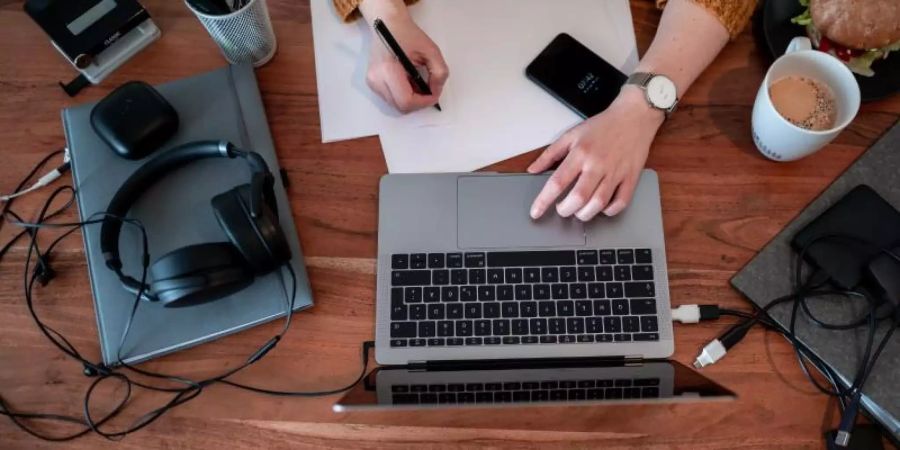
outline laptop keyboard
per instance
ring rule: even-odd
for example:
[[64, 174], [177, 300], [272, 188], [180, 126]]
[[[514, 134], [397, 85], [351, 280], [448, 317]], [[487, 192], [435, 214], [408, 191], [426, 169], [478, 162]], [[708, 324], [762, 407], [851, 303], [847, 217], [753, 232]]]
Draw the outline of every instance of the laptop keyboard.
[[428, 384], [396, 384], [391, 386], [393, 404], [451, 404], [563, 401], [629, 399], [651, 399], [660, 398], [659, 383], [658, 377], [645, 379], [599, 379], [505, 382]]
[[648, 249], [590, 250], [454, 253], [392, 254], [390, 347], [423, 347], [490, 346], [571, 343], [603, 343], [659, 341], [659, 335], [652, 251]]

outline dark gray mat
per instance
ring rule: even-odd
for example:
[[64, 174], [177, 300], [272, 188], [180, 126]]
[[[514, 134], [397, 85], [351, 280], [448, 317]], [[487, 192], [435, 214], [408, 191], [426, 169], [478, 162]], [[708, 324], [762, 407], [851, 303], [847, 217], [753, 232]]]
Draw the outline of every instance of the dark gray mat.
[[[861, 184], [868, 184], [896, 208], [900, 210], [900, 125], [895, 124], [892, 128], [767, 245], [760, 253], [731, 280], [732, 285], [759, 306], [764, 306], [777, 297], [788, 294], [792, 291], [792, 268], [796, 258], [789, 243], [797, 232], [841, 198], [853, 188]], [[896, 436], [900, 439], [900, 356], [900, 333], [895, 333], [875, 367], [864, 389], [864, 406]], [[838, 371], [846, 381], [854, 378], [865, 345], [867, 332], [866, 326], [854, 331], [830, 331], [817, 327], [801, 313], [797, 323], [798, 335], [803, 342]], [[845, 322], [852, 317], [858, 317], [865, 308], [864, 301], [847, 301], [844, 297], [815, 303], [813, 313], [823, 320], [831, 322]], [[772, 308], [772, 317], [787, 327], [790, 314], [790, 305], [780, 305]], [[886, 324], [878, 329], [876, 342], [881, 339], [887, 328]]]

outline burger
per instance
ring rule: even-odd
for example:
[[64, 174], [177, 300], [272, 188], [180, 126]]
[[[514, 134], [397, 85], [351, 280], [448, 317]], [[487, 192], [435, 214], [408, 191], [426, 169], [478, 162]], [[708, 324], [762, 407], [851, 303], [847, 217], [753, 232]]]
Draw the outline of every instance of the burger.
[[853, 72], [863, 76], [871, 77], [875, 74], [871, 67], [874, 62], [887, 58], [891, 52], [900, 51], [900, 0], [798, 0], [806, 9], [802, 14], [792, 19], [793, 24], [804, 26], [815, 48], [821, 51], [829, 53], [843, 61]]

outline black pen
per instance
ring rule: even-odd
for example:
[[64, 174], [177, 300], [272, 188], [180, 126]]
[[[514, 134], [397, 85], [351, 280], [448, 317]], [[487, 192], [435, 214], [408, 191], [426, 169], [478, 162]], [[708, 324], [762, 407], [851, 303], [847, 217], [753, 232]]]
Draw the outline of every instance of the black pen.
[[[376, 32], [382, 39], [385, 44], [395, 55], [420, 92], [426, 95], [433, 95], [427, 82], [422, 77], [420, 73], [399, 45], [382, 20], [376, 19], [374, 22], [374, 28]], [[443, 111], [438, 103], [433, 106], [439, 111]]]

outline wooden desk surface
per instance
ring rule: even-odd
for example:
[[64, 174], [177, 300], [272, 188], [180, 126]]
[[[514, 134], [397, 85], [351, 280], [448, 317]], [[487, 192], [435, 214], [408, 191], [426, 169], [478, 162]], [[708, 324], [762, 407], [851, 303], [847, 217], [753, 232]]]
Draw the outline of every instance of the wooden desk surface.
[[[780, 337], [755, 330], [733, 353], [703, 373], [736, 391], [741, 398], [734, 403], [655, 406], [525, 408], [513, 410], [332, 414], [335, 397], [312, 399], [271, 398], [218, 386], [120, 443], [118, 448], [365, 448], [484, 447], [503, 448], [644, 447], [661, 448], [822, 448], [822, 431], [837, 422], [835, 404], [813, 390], [799, 371], [791, 348]], [[747, 309], [745, 301], [727, 285], [730, 277], [900, 116], [900, 96], [865, 105], [852, 125], [826, 150], [797, 163], [775, 164], [762, 158], [751, 143], [749, 124], [752, 103], [768, 62], [747, 32], [730, 45], [684, 98], [681, 110], [662, 128], [647, 165], [660, 173], [673, 304], [706, 302]], [[296, 315], [293, 330], [277, 350], [237, 379], [281, 389], [321, 389], [346, 383], [359, 373], [359, 342], [373, 338], [378, 178], [387, 171], [377, 138], [322, 145], [320, 136], [309, 7], [307, 1], [269, 0], [279, 42], [278, 56], [257, 73], [282, 166], [289, 172], [293, 211], [315, 291], [316, 308]], [[120, 83], [136, 78], [158, 84], [223, 66], [219, 51], [181, 1], [144, 0], [164, 34], [161, 39], [99, 87], [91, 88], [73, 102], [55, 84], [73, 73], [45, 36], [22, 12], [22, 1], [0, 0], [0, 153], [0, 192], [8, 192], [47, 151], [65, 145], [58, 110], [78, 102], [99, 99]], [[51, 347], [31, 321], [23, 301], [21, 273], [26, 247], [20, 242], [0, 264], [0, 392], [17, 408], [79, 415], [87, 382], [80, 367]], [[94, 359], [99, 352], [81, 238], [76, 235], [64, 243], [53, 262], [61, 276], [35, 294], [40, 315]], [[281, 324], [270, 324], [147, 364], [147, 368], [193, 376], [211, 374], [244, 359], [254, 346], [271, 336]], [[718, 323], [676, 327], [676, 360], [690, 364], [700, 347], [720, 332], [727, 320]], [[648, 47], [660, 15], [647, 0], [632, 0], [640, 51]], [[58, 448], [35, 440], [0, 418], [0, 448]], [[523, 171], [536, 152], [491, 167], [503, 171]], [[14, 210], [31, 218], [45, 192], [17, 203]], [[74, 448], [105, 448], [114, 445], [93, 435], [69, 445]], [[134, 401], [135, 412], [158, 404], [162, 398], [141, 392]], [[0, 230], [0, 243], [11, 237], [12, 226]]]

